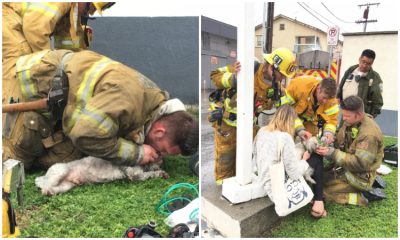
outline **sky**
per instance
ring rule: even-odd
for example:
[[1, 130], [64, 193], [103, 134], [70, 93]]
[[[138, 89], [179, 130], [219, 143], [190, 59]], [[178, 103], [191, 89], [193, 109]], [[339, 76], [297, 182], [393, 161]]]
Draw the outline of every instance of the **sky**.
[[[202, 15], [236, 26], [238, 25], [240, 20], [239, 15], [242, 14], [245, 0], [167, 0], [169, 1], [155, 0], [117, 1], [117, 4], [104, 12], [103, 16], [197, 16]], [[328, 26], [340, 26], [340, 33], [349, 32], [363, 32], [363, 24], [359, 24], [353, 23], [357, 20], [361, 20], [365, 7], [359, 7], [358, 5], [367, 3], [369, 1], [337, 1], [327, 0], [322, 2], [323, 6], [320, 1], [310, 1], [297, 3], [296, 1], [281, 1], [275, 2], [275, 7], [274, 16], [281, 14], [313, 26], [325, 31], [327, 30]], [[381, 2], [378, 6], [370, 6], [369, 19], [379, 21], [376, 23], [367, 23], [367, 31], [390, 31], [399, 30], [400, 26], [399, 8], [400, 4], [398, 1], [381, 0], [370, 2], [371, 3]], [[254, 1], [254, 25], [261, 24], [263, 17], [264, 1]], [[320, 19], [315, 18], [314, 15]]]

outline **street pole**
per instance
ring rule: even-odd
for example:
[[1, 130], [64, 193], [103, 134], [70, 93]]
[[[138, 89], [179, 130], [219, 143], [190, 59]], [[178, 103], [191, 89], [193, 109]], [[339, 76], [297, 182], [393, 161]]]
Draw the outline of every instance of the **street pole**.
[[252, 139], [253, 133], [253, 113], [254, 73], [254, 15], [254, 4], [246, 1], [244, 15], [240, 25], [238, 25], [238, 59], [241, 63], [242, 66], [241, 71], [238, 75], [237, 112], [237, 130], [236, 165], [236, 176], [239, 184], [244, 185], [251, 182]]
[[328, 72], [328, 78], [330, 78], [331, 74], [331, 64], [333, 52], [333, 47], [331, 44], [329, 47], [329, 57]]
[[268, 2], [267, 15], [266, 35], [265, 38], [265, 49], [264, 53], [271, 53], [272, 51], [272, 46], [273, 28], [274, 9], [274, 2]]
[[357, 23], [364, 23], [363, 32], [366, 32], [367, 24], [367, 23], [372, 22], [377, 22], [377, 20], [368, 20], [369, 12], [369, 7], [371, 6], [375, 6], [373, 5], [379, 6], [380, 3], [368, 3], [366, 4], [362, 4], [358, 5], [360, 8], [364, 6], [366, 6], [366, 10], [365, 8], [363, 15], [363, 19], [366, 19], [364, 20], [359, 20], [354, 22]]

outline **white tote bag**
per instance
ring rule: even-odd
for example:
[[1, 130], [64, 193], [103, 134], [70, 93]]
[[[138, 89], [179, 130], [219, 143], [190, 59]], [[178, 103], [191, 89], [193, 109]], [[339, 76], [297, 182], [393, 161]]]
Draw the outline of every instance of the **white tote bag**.
[[278, 145], [278, 162], [273, 163], [270, 167], [269, 171], [271, 178], [271, 183], [273, 200], [275, 205], [275, 209], [276, 213], [280, 216], [285, 216], [293, 212], [309, 203], [312, 199], [314, 195], [311, 189], [302, 176], [298, 180], [294, 180], [289, 177], [285, 172], [284, 165], [282, 160], [282, 156], [283, 146], [281, 142], [281, 136], [279, 136]]

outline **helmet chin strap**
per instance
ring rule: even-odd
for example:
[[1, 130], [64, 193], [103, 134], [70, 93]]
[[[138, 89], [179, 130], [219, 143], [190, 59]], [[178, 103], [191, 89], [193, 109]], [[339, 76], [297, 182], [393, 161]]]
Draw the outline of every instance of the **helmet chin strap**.
[[[272, 65], [272, 87], [274, 91], [274, 94], [272, 100], [275, 101], [281, 100], [282, 92], [281, 94], [281, 89], [276, 79], [275, 71], [278, 71], [275, 65], [276, 64]], [[280, 107], [280, 104], [279, 105]]]
[[87, 33], [87, 24], [89, 19], [93, 20], [97, 18], [91, 17], [89, 16], [90, 6], [91, 3], [89, 2], [87, 3], [86, 3], [83, 15], [81, 17], [81, 24], [85, 25], [84, 26], [84, 39], [86, 47], [89, 47], [89, 41]]

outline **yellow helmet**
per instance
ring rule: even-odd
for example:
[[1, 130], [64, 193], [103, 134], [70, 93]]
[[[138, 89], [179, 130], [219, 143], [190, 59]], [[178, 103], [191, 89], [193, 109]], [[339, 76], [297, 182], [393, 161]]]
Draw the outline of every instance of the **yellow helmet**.
[[96, 9], [99, 13], [101, 15], [102, 15], [102, 11], [105, 11], [103, 10], [110, 8], [113, 4], [114, 6], [115, 2], [92, 2]]
[[287, 77], [292, 77], [295, 73], [296, 68], [295, 57], [291, 51], [289, 49], [285, 48], [278, 48], [271, 53], [269, 54], [263, 54], [263, 58], [270, 64], [274, 66], [278, 71]]

